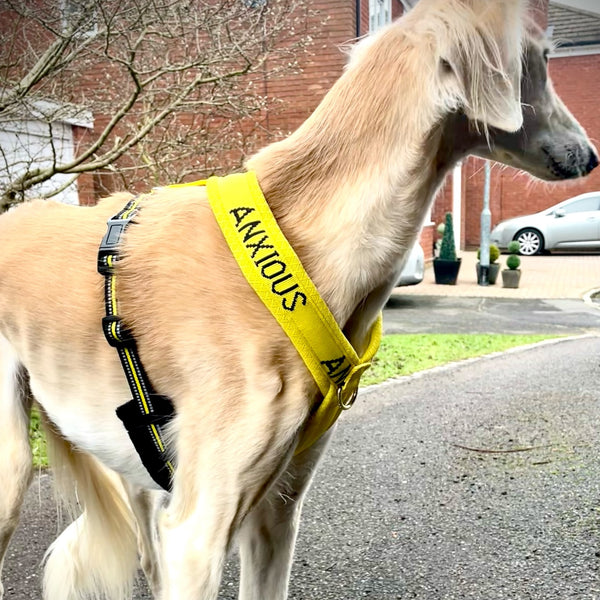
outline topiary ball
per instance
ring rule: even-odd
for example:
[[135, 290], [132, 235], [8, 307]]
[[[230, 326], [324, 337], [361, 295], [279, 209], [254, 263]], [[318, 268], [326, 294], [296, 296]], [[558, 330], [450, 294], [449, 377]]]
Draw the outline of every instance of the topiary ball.
[[517, 254], [520, 250], [520, 243], [516, 240], [510, 241], [507, 247], [508, 252], [512, 254]]
[[500, 255], [500, 253], [499, 248], [495, 245], [491, 244], [490, 247], [490, 263], [495, 263], [498, 259]]
[[512, 254], [507, 257], [506, 264], [509, 269], [513, 270], [517, 269], [520, 265], [521, 261], [519, 257], [515, 254]]
[[[490, 263], [495, 263], [498, 259], [500, 255], [500, 251], [496, 245], [491, 244], [489, 247], [489, 257]], [[479, 248], [477, 251], [477, 260], [480, 260], [480, 255], [481, 251]]]

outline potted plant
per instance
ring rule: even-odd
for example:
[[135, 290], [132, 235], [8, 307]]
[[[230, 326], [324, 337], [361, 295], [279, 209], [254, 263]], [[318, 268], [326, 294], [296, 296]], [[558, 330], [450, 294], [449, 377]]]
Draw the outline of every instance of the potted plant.
[[[496, 262], [500, 255], [499, 249], [495, 244], [490, 244], [489, 249], [489, 260], [488, 279], [488, 283], [492, 285], [495, 284], [500, 270], [500, 264]], [[481, 268], [479, 260], [480, 260], [480, 249], [477, 250], [477, 261], [476, 265], [477, 281], [479, 285], [481, 282]]]
[[521, 261], [520, 257], [518, 255], [520, 248], [520, 243], [514, 239], [508, 245], [509, 255], [506, 260], [507, 269], [502, 270], [503, 288], [518, 288], [521, 276], [521, 272], [519, 268]]
[[452, 214], [448, 212], [445, 217], [445, 223], [442, 241], [440, 248], [439, 256], [433, 259], [435, 282], [439, 284], [455, 285], [460, 267], [461, 263], [461, 258], [457, 258], [453, 232]]

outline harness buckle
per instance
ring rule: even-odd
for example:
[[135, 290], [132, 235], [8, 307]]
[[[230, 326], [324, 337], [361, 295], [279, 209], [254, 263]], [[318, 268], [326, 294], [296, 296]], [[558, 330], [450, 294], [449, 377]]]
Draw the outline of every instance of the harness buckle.
[[136, 341], [128, 328], [123, 323], [122, 319], [117, 315], [108, 315], [102, 318], [102, 328], [106, 339], [110, 346], [115, 347], [131, 346]]
[[112, 274], [122, 236], [132, 217], [122, 219], [109, 219], [107, 223], [107, 230], [100, 244], [98, 254], [97, 269], [100, 274], [106, 276]]

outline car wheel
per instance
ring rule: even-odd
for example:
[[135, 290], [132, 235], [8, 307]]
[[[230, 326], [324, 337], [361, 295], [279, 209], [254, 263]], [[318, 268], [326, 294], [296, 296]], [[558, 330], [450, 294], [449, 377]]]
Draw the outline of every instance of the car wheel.
[[543, 238], [539, 231], [532, 229], [524, 229], [517, 234], [514, 239], [520, 243], [520, 254], [530, 256], [537, 254], [543, 250]]

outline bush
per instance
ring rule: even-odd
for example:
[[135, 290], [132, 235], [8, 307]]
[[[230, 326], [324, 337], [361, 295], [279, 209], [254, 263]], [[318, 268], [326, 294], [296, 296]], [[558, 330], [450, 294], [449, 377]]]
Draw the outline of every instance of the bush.
[[508, 243], [507, 249], [510, 254], [518, 254], [520, 250], [520, 243], [516, 240], [514, 240]]
[[506, 267], [507, 265], [508, 269], [515, 270], [520, 266], [521, 261], [519, 257], [515, 254], [512, 254], [507, 257], [506, 263]]
[[453, 230], [452, 213], [448, 212], [445, 218], [445, 224], [439, 258], [443, 260], [453, 261], [457, 260], [455, 244]]
[[[497, 246], [493, 244], [491, 244], [489, 248], [489, 256], [490, 264], [495, 263], [498, 259], [500, 255], [500, 252]], [[480, 249], [478, 249], [477, 252], [477, 259], [480, 260]]]

